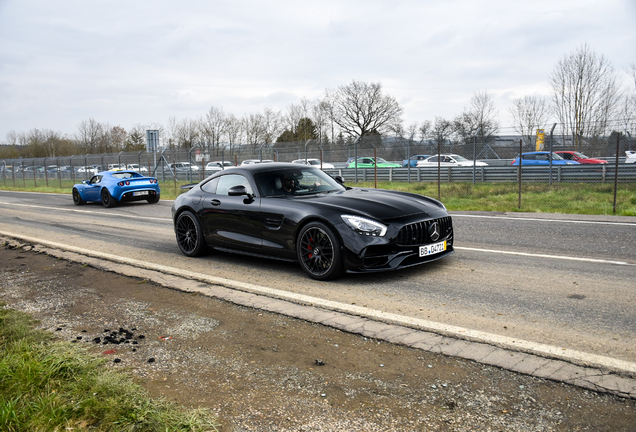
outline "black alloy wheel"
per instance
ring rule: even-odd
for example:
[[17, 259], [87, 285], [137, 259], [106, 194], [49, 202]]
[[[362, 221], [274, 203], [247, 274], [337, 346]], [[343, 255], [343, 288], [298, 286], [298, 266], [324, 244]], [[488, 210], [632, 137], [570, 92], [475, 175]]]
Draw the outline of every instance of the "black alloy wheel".
[[160, 194], [158, 193], [156, 194], [150, 198], [147, 199], [147, 202], [151, 204], [155, 204], [155, 203], [159, 202], [160, 198]]
[[101, 196], [102, 202], [105, 207], [110, 208], [114, 207], [117, 203], [117, 201], [112, 197], [107, 188], [103, 188], [101, 192]]
[[318, 280], [327, 280], [337, 278], [343, 273], [344, 269], [340, 240], [329, 227], [320, 222], [312, 222], [305, 226], [301, 231], [297, 241], [297, 249], [298, 259], [303, 270], [312, 278]]
[[191, 257], [200, 256], [207, 248], [200, 224], [195, 215], [189, 211], [183, 211], [178, 217], [175, 226], [176, 239], [180, 249], [184, 255]]
[[79, 192], [75, 187], [72, 192], [73, 201], [75, 205], [81, 205], [85, 204], [85, 202], [82, 198]]

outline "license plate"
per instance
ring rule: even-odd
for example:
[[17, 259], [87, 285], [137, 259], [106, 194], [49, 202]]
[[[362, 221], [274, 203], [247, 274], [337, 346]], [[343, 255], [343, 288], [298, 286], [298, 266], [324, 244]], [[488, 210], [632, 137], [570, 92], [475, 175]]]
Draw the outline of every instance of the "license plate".
[[422, 246], [420, 246], [419, 251], [419, 256], [422, 257], [429, 255], [436, 254], [445, 251], [447, 248], [446, 240], [442, 242], [430, 245]]
[[150, 193], [147, 191], [139, 191], [137, 192], [133, 192], [133, 196], [140, 196], [147, 195]]

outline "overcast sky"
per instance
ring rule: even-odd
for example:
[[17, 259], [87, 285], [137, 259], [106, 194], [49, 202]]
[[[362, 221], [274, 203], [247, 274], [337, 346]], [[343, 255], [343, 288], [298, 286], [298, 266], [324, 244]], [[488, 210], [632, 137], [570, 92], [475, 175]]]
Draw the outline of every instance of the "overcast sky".
[[25, 132], [37, 127], [74, 135], [80, 122], [89, 119], [128, 129], [134, 124], [167, 123], [169, 118], [199, 118], [213, 106], [240, 117], [269, 108], [279, 111], [304, 98], [312, 100], [322, 97], [325, 90], [358, 81], [380, 82], [385, 92], [395, 97], [404, 109], [404, 126], [439, 116], [451, 119], [462, 112], [476, 92], [487, 92], [493, 96], [502, 126], [510, 126], [508, 110], [513, 99], [528, 95], [549, 96], [549, 76], [560, 59], [585, 45], [611, 62], [620, 80], [629, 85], [626, 69], [636, 62], [636, 0], [435, 0], [218, 1], [98, 0], [0, 0], [0, 142], [4, 142], [8, 131]]

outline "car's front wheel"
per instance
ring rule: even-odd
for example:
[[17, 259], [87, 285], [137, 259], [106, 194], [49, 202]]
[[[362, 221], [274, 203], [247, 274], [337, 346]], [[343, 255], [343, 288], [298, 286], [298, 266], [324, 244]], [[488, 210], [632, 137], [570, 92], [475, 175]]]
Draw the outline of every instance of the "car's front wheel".
[[176, 237], [178, 245], [183, 254], [190, 257], [198, 256], [204, 253], [207, 248], [200, 223], [194, 214], [189, 211], [183, 211], [178, 217], [176, 221], [175, 228]]
[[107, 188], [103, 188], [101, 192], [101, 196], [102, 202], [105, 207], [110, 208], [114, 207], [117, 203], [117, 200], [114, 199], [109, 192]]
[[77, 188], [74, 188], [72, 192], [73, 201], [75, 205], [81, 205], [85, 204], [85, 202], [81, 196]]
[[340, 240], [331, 228], [320, 222], [311, 222], [302, 229], [297, 240], [297, 254], [299, 262], [303, 271], [312, 278], [318, 280], [329, 280], [341, 276], [344, 271], [344, 267]]

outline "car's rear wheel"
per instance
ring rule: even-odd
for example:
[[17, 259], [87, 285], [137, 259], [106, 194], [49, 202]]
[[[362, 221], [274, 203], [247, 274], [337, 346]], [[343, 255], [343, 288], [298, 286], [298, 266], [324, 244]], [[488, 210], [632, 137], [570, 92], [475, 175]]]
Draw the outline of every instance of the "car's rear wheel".
[[334, 232], [327, 226], [320, 222], [311, 222], [302, 229], [297, 240], [297, 253], [299, 262], [303, 271], [312, 278], [318, 280], [327, 280], [339, 277], [344, 271], [344, 267], [340, 240]]
[[85, 204], [85, 202], [81, 196], [77, 188], [74, 188], [72, 192], [73, 200], [74, 204], [79, 206]]
[[180, 249], [184, 255], [191, 257], [198, 256], [204, 253], [207, 248], [200, 223], [194, 214], [189, 211], [183, 211], [178, 217], [175, 226], [176, 238]]
[[158, 193], [152, 197], [147, 199], [147, 202], [151, 204], [153, 204], [159, 202], [160, 198], [160, 194]]
[[103, 205], [108, 208], [114, 207], [117, 203], [117, 200], [114, 199], [109, 192], [107, 188], [103, 188], [101, 192], [101, 197]]

